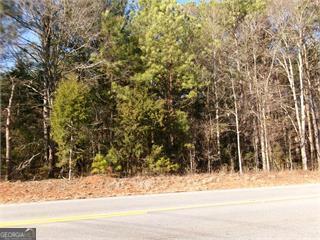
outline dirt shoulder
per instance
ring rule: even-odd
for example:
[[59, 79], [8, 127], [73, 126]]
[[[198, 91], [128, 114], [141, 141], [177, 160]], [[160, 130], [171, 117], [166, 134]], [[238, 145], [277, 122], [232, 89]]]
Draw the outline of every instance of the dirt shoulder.
[[113, 178], [105, 176], [93, 176], [74, 179], [70, 181], [63, 179], [45, 180], [41, 181], [13, 182], [0, 182], [0, 203], [28, 202], [52, 200], [65, 199], [74, 199], [116, 196], [157, 193], [206, 190], [269, 186], [310, 183], [320, 183], [320, 171], [307, 172], [299, 171], [285, 172], [263, 173], [247, 173], [241, 177], [237, 174], [225, 173], [199, 174], [180, 176], [135, 177], [129, 178]]

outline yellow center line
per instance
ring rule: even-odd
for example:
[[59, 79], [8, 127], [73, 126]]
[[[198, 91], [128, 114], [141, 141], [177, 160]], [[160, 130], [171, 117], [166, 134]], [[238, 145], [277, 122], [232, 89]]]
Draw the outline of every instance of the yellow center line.
[[47, 218], [31, 219], [14, 221], [6, 222], [0, 222], [0, 228], [3, 227], [9, 227], [25, 225], [31, 225], [44, 224], [53, 223], [66, 222], [70, 222], [84, 220], [104, 219], [109, 218], [125, 216], [133, 216], [140, 215], [148, 213], [147, 212], [143, 210], [139, 210], [135, 211], [119, 212], [100, 214], [81, 215], [69, 216], [65, 216], [54, 218]]
[[244, 205], [253, 204], [266, 203], [296, 200], [319, 198], [320, 194], [313, 194], [315, 195], [310, 195], [294, 197], [272, 198], [269, 199], [255, 200], [233, 201], [216, 203], [191, 205], [173, 207], [161, 208], [138, 210], [125, 211], [108, 213], [82, 215], [66, 216], [50, 218], [29, 219], [23, 220], [3, 222], [0, 222], [0, 228], [6, 227], [25, 226], [33, 225], [54, 223], [69, 222], [85, 220], [89, 220], [104, 219], [118, 217], [133, 216], [142, 215], [150, 213], [162, 212], [183, 210], [200, 208], [219, 207], [227, 206]]
[[273, 198], [268, 199], [254, 200], [233, 201], [216, 203], [202, 204], [194, 205], [190, 205], [175, 207], [162, 208], [152, 209], [147, 210], [148, 213], [156, 212], [173, 211], [188, 209], [200, 208], [215, 207], [231, 206], [238, 205], [244, 205], [253, 204], [266, 203], [277, 202], [295, 200], [308, 199], [319, 198], [320, 194], [315, 194], [313, 195], [309, 195], [293, 197]]

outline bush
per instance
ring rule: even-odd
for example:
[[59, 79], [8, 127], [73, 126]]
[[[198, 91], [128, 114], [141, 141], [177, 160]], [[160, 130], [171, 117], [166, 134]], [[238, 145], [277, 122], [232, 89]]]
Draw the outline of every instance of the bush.
[[108, 152], [106, 159], [108, 164], [112, 169], [112, 170], [116, 172], [119, 172], [123, 169], [122, 168], [119, 157], [120, 153], [114, 148], [112, 147]]
[[156, 174], [162, 174], [171, 173], [177, 171], [179, 168], [179, 164], [175, 163], [172, 163], [168, 157], [162, 156], [163, 147], [162, 146], [154, 145], [150, 154], [146, 159], [149, 171]]
[[96, 155], [93, 161], [91, 168], [92, 168], [91, 173], [94, 174], [105, 174], [107, 171], [108, 165], [109, 167], [107, 160], [105, 156], [101, 154], [96, 154]]

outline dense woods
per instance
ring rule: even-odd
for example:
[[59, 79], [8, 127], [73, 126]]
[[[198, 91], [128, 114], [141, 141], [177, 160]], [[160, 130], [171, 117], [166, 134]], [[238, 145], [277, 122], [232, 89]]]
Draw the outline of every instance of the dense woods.
[[251, 170], [275, 171], [286, 169], [320, 170], [320, 0], [214, 0], [195, 3], [178, 3], [174, 0], [1, 0], [0, 40], [1, 116], [1, 178], [8, 180], [20, 179], [67, 178], [92, 174], [109, 174], [113, 176], [130, 176], [140, 174], [181, 174], [190, 172], [237, 171], [241, 174]]

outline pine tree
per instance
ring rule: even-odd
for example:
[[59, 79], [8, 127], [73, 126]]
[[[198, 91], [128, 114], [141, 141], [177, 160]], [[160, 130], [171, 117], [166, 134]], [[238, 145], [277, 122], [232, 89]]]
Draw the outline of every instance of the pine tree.
[[72, 173], [72, 169], [76, 162], [77, 156], [76, 149], [77, 151], [77, 145], [85, 138], [84, 131], [85, 125], [89, 118], [89, 110], [88, 102], [89, 88], [84, 83], [78, 82], [74, 76], [70, 76], [69, 78], [61, 82], [58, 86], [53, 106], [53, 112], [51, 120], [52, 122], [52, 131], [54, 140], [58, 143], [60, 166], [68, 165], [69, 173], [68, 175], [71, 180]]
[[184, 12], [182, 6], [177, 4], [175, 0], [165, 0], [159, 1], [155, 0], [147, 1], [139, 1], [141, 9], [133, 19], [133, 28], [139, 42], [139, 47], [141, 50], [141, 57], [144, 68], [143, 72], [135, 75], [134, 80], [146, 87], [148, 92], [155, 94], [157, 98], [164, 101], [164, 124], [165, 128], [155, 137], [159, 146], [163, 146], [167, 157], [177, 163], [181, 162], [185, 148], [185, 144], [189, 142], [189, 119], [188, 112], [197, 95], [197, 89], [200, 85], [197, 79], [196, 74], [198, 69], [194, 61], [195, 56], [191, 48], [193, 37], [192, 29], [198, 28], [194, 20]]
[[122, 171], [123, 173], [132, 175], [138, 172], [142, 172], [147, 166], [147, 158], [151, 153], [154, 142], [154, 136], [156, 132], [163, 128], [163, 117], [164, 119], [163, 108], [164, 104], [162, 100], [156, 100], [154, 95], [150, 95], [145, 89], [138, 86], [133, 87], [127, 86], [119, 86], [115, 85], [114, 89], [117, 95], [117, 111], [116, 124], [114, 127], [114, 133], [115, 137], [113, 145], [108, 154], [108, 160], [116, 171]]

